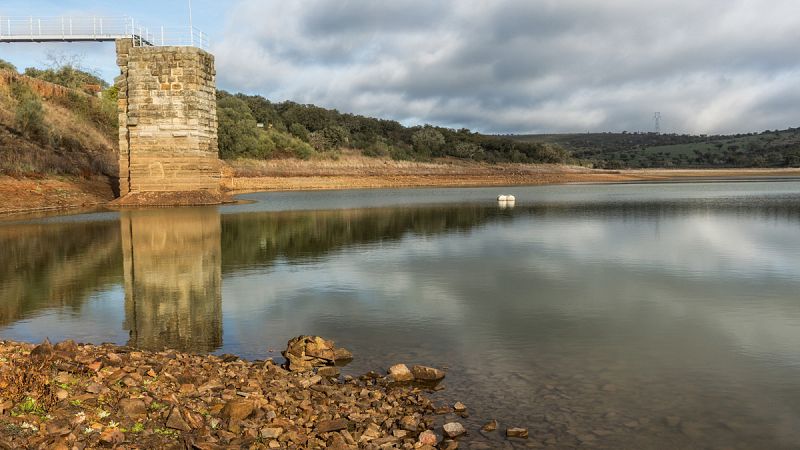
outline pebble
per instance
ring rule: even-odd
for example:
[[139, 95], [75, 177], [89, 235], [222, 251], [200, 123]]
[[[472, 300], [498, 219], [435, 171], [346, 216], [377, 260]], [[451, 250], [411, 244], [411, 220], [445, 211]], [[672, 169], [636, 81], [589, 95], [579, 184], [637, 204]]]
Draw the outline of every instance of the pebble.
[[527, 439], [528, 437], [528, 429], [526, 428], [521, 428], [516, 427], [512, 428], [508, 428], [506, 431], [506, 436], [509, 437], [518, 438], [522, 438]]

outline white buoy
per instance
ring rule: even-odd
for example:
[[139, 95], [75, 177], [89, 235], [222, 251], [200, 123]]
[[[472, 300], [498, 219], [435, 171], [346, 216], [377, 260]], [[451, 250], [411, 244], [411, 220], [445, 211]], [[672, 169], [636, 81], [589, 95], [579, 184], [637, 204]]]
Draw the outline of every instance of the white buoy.
[[515, 202], [515, 197], [516, 196], [508, 194], [510, 195], [506, 195], [506, 201], [511, 202]]
[[497, 201], [500, 202], [504, 202], [508, 200], [508, 196], [506, 195], [500, 195], [497, 197]]

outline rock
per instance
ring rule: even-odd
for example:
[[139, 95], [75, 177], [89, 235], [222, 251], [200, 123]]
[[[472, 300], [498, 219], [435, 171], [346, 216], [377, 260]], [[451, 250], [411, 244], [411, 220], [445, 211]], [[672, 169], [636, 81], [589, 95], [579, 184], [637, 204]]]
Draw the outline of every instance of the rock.
[[69, 397], [69, 392], [63, 389], [56, 389], [55, 394], [56, 398], [60, 401], [62, 401]]
[[319, 433], [323, 433], [344, 430], [348, 429], [349, 424], [349, 420], [342, 418], [338, 418], [340, 419], [335, 419], [322, 421], [317, 424], [317, 430]]
[[101, 433], [100, 437], [100, 441], [107, 444], [111, 445], [115, 445], [120, 444], [125, 441], [125, 436], [119, 429], [115, 428], [109, 428]]
[[336, 363], [345, 362], [350, 362], [353, 358], [353, 354], [348, 350], [344, 348], [334, 348], [334, 355]]
[[481, 430], [485, 432], [490, 432], [495, 431], [498, 427], [498, 421], [493, 419], [482, 426]]
[[265, 427], [260, 429], [259, 434], [260, 437], [266, 439], [275, 439], [279, 437], [284, 432], [283, 428], [277, 427]]
[[427, 430], [419, 434], [418, 440], [418, 444], [419, 443], [423, 445], [428, 445], [434, 447], [436, 446], [439, 440], [437, 435], [433, 431]]
[[289, 340], [287, 344], [287, 349], [282, 352], [288, 363], [288, 369], [292, 371], [308, 371], [316, 367], [328, 365], [334, 365], [336, 360], [336, 350], [333, 341], [326, 340], [318, 336], [299, 336]]
[[340, 376], [341, 371], [338, 367], [332, 366], [326, 366], [318, 368], [317, 372], [318, 375], [329, 378], [336, 378]]
[[412, 416], [407, 415], [401, 418], [399, 422], [401, 429], [413, 432], [417, 431], [419, 424], [419, 420]]
[[53, 349], [58, 352], [70, 354], [74, 354], [78, 351], [78, 347], [74, 340], [69, 339], [58, 343], [54, 345]]
[[86, 392], [93, 394], [97, 394], [101, 393], [104, 389], [104, 386], [94, 382], [89, 384], [86, 388]]
[[525, 428], [518, 428], [514, 427], [516, 428], [508, 428], [506, 431], [506, 437], [520, 438], [527, 439], [528, 437], [528, 430]]
[[426, 366], [416, 365], [412, 367], [411, 371], [413, 375], [416, 380], [425, 381], [439, 381], [445, 377], [445, 372], [441, 370]]
[[227, 401], [221, 412], [222, 417], [225, 419], [233, 422], [243, 420], [250, 416], [254, 410], [254, 406], [251, 401], [243, 399], [235, 399]]
[[457, 441], [453, 440], [445, 440], [439, 447], [439, 449], [444, 450], [455, 450], [459, 448], [459, 445]]
[[466, 412], [467, 408], [463, 403], [459, 401], [454, 404], [453, 408], [456, 413], [461, 413]]
[[466, 433], [466, 430], [461, 423], [457, 422], [451, 422], [443, 425], [443, 429], [445, 436], [451, 438], [455, 438], [462, 435]]
[[306, 389], [313, 385], [315, 385], [321, 381], [322, 377], [318, 375], [314, 375], [313, 377], [300, 380], [299, 385], [304, 389]]
[[409, 431], [404, 429], [396, 429], [392, 431], [392, 435], [397, 438], [402, 439], [409, 435]]
[[41, 358], [49, 356], [53, 354], [53, 347], [48, 338], [46, 338], [41, 344], [32, 349], [30, 353], [30, 357], [37, 357]]
[[414, 376], [409, 368], [404, 364], [395, 364], [388, 369], [389, 376], [393, 381], [397, 382], [414, 381]]
[[191, 429], [187, 423], [184, 420], [179, 411], [177, 407], [174, 407], [171, 412], [168, 418], [165, 427], [182, 431], [190, 431]]
[[140, 399], [132, 399], [129, 398], [125, 399], [121, 399], [117, 405], [125, 416], [134, 419], [142, 418], [147, 416], [147, 407], [144, 401]]

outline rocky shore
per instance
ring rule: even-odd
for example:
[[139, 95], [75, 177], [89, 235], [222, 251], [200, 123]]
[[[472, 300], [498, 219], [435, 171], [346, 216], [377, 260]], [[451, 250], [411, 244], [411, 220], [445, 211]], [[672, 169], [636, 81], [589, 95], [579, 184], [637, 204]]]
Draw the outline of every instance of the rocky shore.
[[111, 345], [80, 345], [70, 341], [35, 345], [0, 340], [0, 448], [82, 449], [95, 447], [216, 449], [229, 448], [422, 448], [459, 448], [459, 440], [467, 439], [466, 431], [459, 421], [445, 420], [445, 415], [467, 417], [466, 405], [437, 405], [427, 396], [446, 373], [433, 367], [394, 365], [385, 376], [374, 371], [359, 377], [341, 376], [338, 365], [352, 356], [345, 350], [334, 347], [332, 342], [311, 335], [292, 339], [284, 353], [287, 365], [281, 366], [272, 361], [246, 361], [232, 355], [195, 355], [171, 351], [151, 352]]

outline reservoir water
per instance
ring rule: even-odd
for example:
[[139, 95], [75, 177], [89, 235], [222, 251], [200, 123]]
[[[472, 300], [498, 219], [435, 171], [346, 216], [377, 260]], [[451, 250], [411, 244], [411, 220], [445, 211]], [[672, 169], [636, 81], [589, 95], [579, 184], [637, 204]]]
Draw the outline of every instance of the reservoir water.
[[[472, 445], [484, 440], [489, 447], [698, 448], [796, 448], [800, 443], [800, 181], [777, 181], [664, 183], [457, 189], [423, 189], [249, 194], [240, 198], [251, 202], [220, 207], [149, 209], [93, 213], [0, 222], [0, 339], [105, 342], [147, 348], [236, 354], [250, 359], [278, 358], [288, 339], [299, 334], [322, 335], [353, 351], [356, 357], [343, 373], [359, 374], [401, 362], [447, 367], [446, 389], [433, 395], [441, 403], [460, 400], [469, 406], [468, 428]], [[501, 425], [529, 427], [531, 439], [514, 443], [477, 431], [490, 418]], [[500, 193], [514, 193], [515, 207], [502, 209], [494, 199]]]

